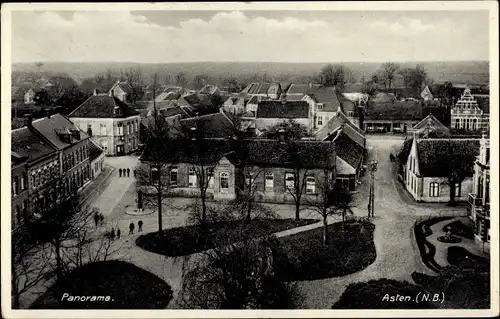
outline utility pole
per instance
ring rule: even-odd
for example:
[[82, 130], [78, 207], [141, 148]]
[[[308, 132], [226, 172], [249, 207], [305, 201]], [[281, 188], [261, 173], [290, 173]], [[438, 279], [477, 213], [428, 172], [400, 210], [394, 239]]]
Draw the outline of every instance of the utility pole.
[[378, 162], [376, 161], [372, 161], [368, 164], [368, 168], [370, 172], [369, 194], [368, 215], [368, 217], [374, 217], [374, 185], [375, 183], [374, 178], [374, 174], [377, 169], [377, 166]]

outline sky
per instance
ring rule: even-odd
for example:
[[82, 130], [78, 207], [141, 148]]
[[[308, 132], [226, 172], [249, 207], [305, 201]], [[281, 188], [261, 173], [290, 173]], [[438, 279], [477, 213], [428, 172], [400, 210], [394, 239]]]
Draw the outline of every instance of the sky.
[[12, 12], [12, 62], [62, 61], [67, 62], [134, 62], [161, 63], [206, 61], [221, 62], [377, 62], [489, 60], [488, 11], [193, 11], [165, 11], [20, 11]]

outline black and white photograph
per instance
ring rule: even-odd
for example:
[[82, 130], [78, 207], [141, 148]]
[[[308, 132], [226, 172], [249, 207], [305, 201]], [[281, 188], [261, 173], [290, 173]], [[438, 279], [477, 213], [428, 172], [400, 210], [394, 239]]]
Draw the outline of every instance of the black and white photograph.
[[11, 3], [2, 5], [2, 311], [5, 318], [260, 317], [364, 317], [368, 316], [417, 317], [435, 315], [472, 316], [498, 315], [498, 108], [498, 3], [493, 1], [394, 2], [115, 3]]

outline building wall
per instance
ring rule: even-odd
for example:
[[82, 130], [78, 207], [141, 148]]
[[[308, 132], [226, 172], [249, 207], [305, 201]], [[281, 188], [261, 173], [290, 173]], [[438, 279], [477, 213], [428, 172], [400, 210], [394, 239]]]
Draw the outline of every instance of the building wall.
[[24, 162], [23, 164], [12, 167], [11, 172], [11, 176], [12, 180], [11, 184], [12, 188], [11, 198], [11, 222], [14, 227], [20, 225], [24, 224], [26, 218], [29, 218], [27, 214], [28, 212], [28, 194], [29, 182], [27, 166]]
[[375, 120], [365, 119], [363, 125], [363, 126], [362, 130], [367, 131], [368, 127], [374, 127], [383, 125], [387, 125], [391, 132], [395, 127], [403, 129], [405, 124], [407, 129], [408, 130], [418, 123], [419, 123], [419, 120]]
[[104, 161], [104, 152], [102, 152], [99, 156], [92, 160], [90, 165], [91, 171], [91, 177], [92, 179], [96, 179], [101, 173], [103, 169]]
[[[324, 125], [332, 118], [338, 113], [336, 112], [329, 112], [317, 111], [315, 114], [315, 118], [316, 122], [315, 124], [317, 129], [319, 129]], [[319, 120], [320, 116], [322, 120], [322, 124], [320, 124]]]
[[[140, 115], [135, 115], [127, 118], [81, 118], [73, 117], [69, 119], [78, 126], [83, 131], [87, 132], [89, 125], [92, 130], [92, 136], [97, 143], [104, 149], [106, 155], [114, 156], [117, 155], [117, 145], [123, 145], [124, 153], [128, 154], [136, 150], [138, 146], [140, 138]], [[119, 124], [123, 125], [123, 135], [118, 135], [119, 133], [118, 126]], [[131, 125], [131, 133], [129, 134], [127, 125]], [[100, 129], [102, 125], [103, 130]]]
[[451, 127], [458, 129], [477, 130], [485, 129], [485, 130], [489, 129], [489, 114], [483, 114], [482, 110], [478, 109], [474, 111], [461, 110], [461, 109], [456, 108], [451, 110]]

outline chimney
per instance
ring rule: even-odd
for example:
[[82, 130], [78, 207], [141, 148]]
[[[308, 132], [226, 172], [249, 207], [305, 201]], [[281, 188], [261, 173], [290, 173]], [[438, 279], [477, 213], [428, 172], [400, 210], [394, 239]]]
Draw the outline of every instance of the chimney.
[[96, 87], [93, 91], [93, 95], [95, 96], [99, 94], [99, 91]]
[[91, 137], [92, 137], [92, 129], [90, 126], [87, 130], [87, 135]]
[[285, 129], [281, 128], [282, 129], [279, 129], [277, 133], [278, 137], [278, 139], [280, 142], [281, 143], [286, 143], [288, 140], [288, 135]]

